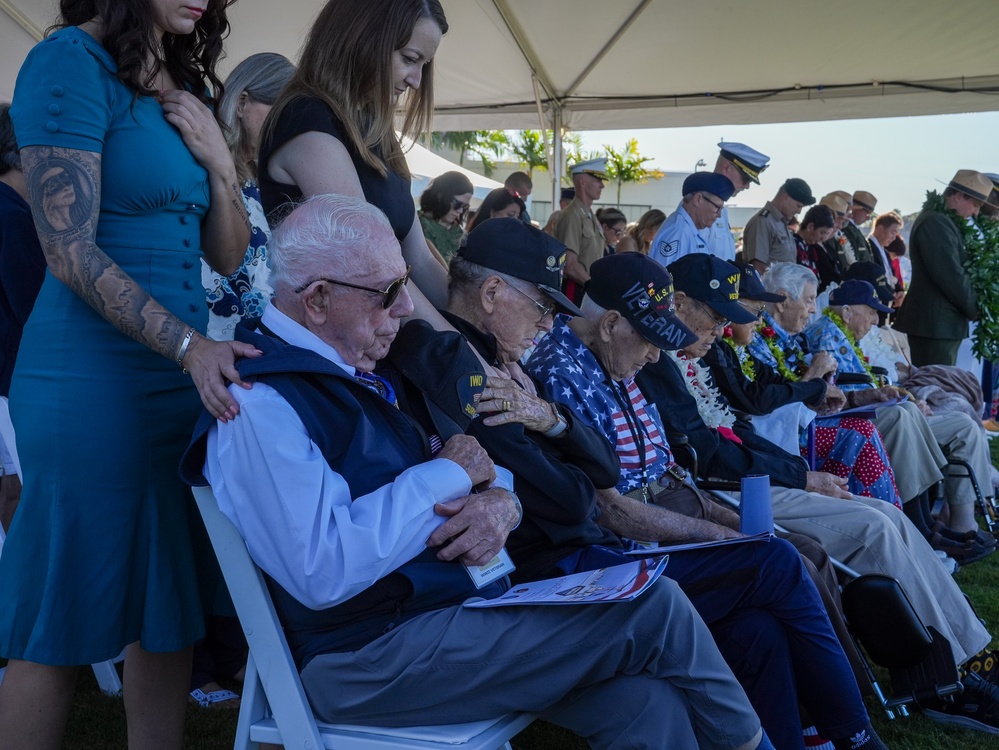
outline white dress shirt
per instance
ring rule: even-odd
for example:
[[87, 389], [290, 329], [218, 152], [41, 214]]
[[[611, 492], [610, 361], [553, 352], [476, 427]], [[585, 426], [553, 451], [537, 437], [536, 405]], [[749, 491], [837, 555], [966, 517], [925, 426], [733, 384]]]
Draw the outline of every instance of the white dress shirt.
[[[205, 475], [213, 489], [221, 510], [239, 530], [255, 562], [301, 603], [313, 609], [325, 609], [351, 598], [423, 551], [430, 534], [447, 519], [433, 513], [433, 505], [465, 496], [471, 491], [471, 480], [462, 467], [447, 459], [436, 459], [407, 469], [392, 482], [368, 494], [353, 499], [345, 479], [330, 468], [293, 408], [272, 388], [258, 381], [250, 390], [231, 385], [229, 390], [241, 409], [237, 417], [225, 423], [217, 422], [208, 435]], [[355, 370], [331, 347], [270, 304], [263, 314], [262, 323], [287, 343], [314, 351], [353, 374]]]

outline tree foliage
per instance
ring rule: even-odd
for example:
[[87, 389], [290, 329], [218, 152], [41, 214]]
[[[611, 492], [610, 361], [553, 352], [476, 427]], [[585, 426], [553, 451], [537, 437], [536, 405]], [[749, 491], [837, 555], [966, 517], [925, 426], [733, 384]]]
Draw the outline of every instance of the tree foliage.
[[480, 131], [454, 131], [432, 132], [430, 140], [431, 148], [438, 149], [444, 148], [454, 150], [459, 153], [459, 165], [464, 165], [465, 158], [469, 155], [473, 155], [482, 162], [484, 175], [489, 178], [495, 169], [495, 161], [501, 157], [507, 150], [509, 146], [509, 139], [504, 131], [478, 130]]
[[608, 159], [607, 166], [607, 174], [609, 179], [617, 183], [617, 204], [621, 203], [621, 190], [623, 183], [644, 183], [652, 179], [662, 179], [665, 175], [662, 171], [655, 169], [649, 169], [644, 166], [653, 158], [642, 156], [639, 151], [637, 139], [632, 138], [627, 140], [623, 149], [619, 151], [608, 145], [603, 146]]

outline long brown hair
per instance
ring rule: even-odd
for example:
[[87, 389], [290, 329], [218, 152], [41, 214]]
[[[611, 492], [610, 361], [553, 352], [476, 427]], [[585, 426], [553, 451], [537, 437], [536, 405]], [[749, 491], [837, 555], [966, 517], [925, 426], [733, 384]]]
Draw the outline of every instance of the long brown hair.
[[[393, 101], [392, 54], [407, 44], [418, 20], [430, 18], [446, 34], [448, 25], [439, 0], [330, 0], [320, 12], [307, 37], [296, 72], [268, 116], [262, 139], [266, 141], [285, 106], [299, 97], [314, 97], [326, 102], [343, 125], [345, 135], [366, 163], [385, 177], [389, 170], [408, 178], [409, 170], [395, 131], [395, 107]], [[432, 59], [424, 64], [420, 89], [405, 94], [405, 113], [402, 130], [404, 135], [414, 137], [429, 129], [433, 111], [433, 64]]]
[[[118, 66], [117, 78], [136, 94], [154, 95], [153, 81], [162, 66], [179, 87], [189, 91], [204, 102], [211, 104], [222, 94], [222, 83], [214, 70], [223, 53], [223, 41], [230, 29], [225, 10], [236, 0], [212, 0], [190, 35], [163, 34], [163, 60], [159, 55], [153, 30], [154, 24], [151, 0], [60, 0], [61, 21], [54, 28], [80, 25], [99, 17], [102, 27], [103, 38], [101, 43]], [[155, 60], [152, 69], [144, 70], [147, 59]]]

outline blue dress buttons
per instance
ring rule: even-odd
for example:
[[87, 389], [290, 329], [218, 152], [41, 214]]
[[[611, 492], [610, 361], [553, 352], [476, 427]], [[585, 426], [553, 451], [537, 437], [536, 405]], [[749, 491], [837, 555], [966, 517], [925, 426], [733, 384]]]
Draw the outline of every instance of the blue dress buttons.
[[46, 124], [46, 128], [48, 132], [52, 132], [53, 133], [58, 132], [59, 128], [58, 124], [54, 121], [48, 121]]
[[189, 306], [190, 311], [193, 312], [197, 312], [200, 308], [199, 304], [191, 303]]
[[188, 269], [190, 269], [194, 267], [194, 262], [192, 261], [184, 261], [183, 266], [183, 268]]
[[64, 95], [64, 91], [63, 87], [58, 85], [53, 85], [50, 91], [52, 95], [56, 97], [60, 97]]
[[49, 105], [48, 110], [49, 114], [54, 116], [58, 116], [61, 111], [58, 105], [53, 103]]
[[189, 239], [184, 238], [183, 243], [184, 247], [190, 247], [192, 243], [190, 239]]
[[193, 284], [190, 281], [186, 280], [183, 283], [183, 285], [186, 290], [190, 290], [193, 288]]

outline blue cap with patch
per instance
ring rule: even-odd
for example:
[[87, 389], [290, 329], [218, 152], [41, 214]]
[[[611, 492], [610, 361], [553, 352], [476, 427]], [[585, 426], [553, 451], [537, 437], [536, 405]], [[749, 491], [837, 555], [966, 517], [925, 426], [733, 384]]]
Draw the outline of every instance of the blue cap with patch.
[[830, 294], [829, 301], [831, 306], [856, 305], [866, 305], [880, 312], [888, 313], [893, 312], [892, 308], [882, 305], [873, 285], [868, 281], [857, 279], [852, 279], [845, 281]]
[[759, 176], [769, 165], [769, 157], [741, 143], [729, 142], [722, 141], [717, 144], [721, 151], [721, 156], [731, 162], [753, 182], [759, 184]]
[[733, 183], [723, 175], [710, 172], [696, 172], [689, 175], [684, 181], [682, 187], [682, 195], [687, 195], [699, 192], [708, 193], [717, 197], [724, 202], [730, 199], [736, 190]]
[[573, 315], [580, 315], [581, 311], [560, 291], [566, 250], [565, 245], [539, 229], [516, 218], [495, 218], [483, 222], [462, 239], [457, 254], [469, 261], [489, 269], [503, 273], [533, 284], [542, 292], [552, 299], [560, 309]]
[[706, 304], [718, 314], [737, 324], [749, 323], [755, 321], [755, 316], [739, 303], [739, 286], [742, 274], [739, 268], [715, 256], [704, 253], [694, 253], [682, 257], [667, 266], [673, 277], [676, 288], [694, 299]]
[[673, 302], [673, 281], [668, 271], [656, 261], [639, 253], [623, 253], [603, 257], [590, 265], [591, 278], [585, 290], [587, 296], [600, 307], [620, 312], [643, 338], [660, 349], [669, 350], [680, 349], [697, 341], [698, 337], [676, 317]]

